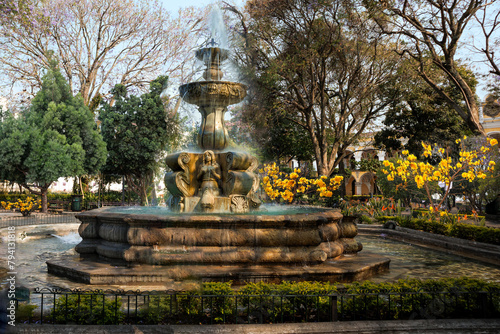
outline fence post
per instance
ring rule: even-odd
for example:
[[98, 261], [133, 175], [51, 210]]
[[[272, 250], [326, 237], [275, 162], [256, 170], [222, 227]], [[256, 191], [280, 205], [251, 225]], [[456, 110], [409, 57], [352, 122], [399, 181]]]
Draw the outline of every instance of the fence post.
[[334, 322], [338, 321], [338, 314], [337, 299], [337, 295], [332, 295], [330, 296], [331, 314], [331, 321]]
[[489, 311], [490, 311], [488, 307], [488, 293], [485, 291], [479, 291], [478, 294], [478, 301], [479, 307], [482, 317], [488, 317]]

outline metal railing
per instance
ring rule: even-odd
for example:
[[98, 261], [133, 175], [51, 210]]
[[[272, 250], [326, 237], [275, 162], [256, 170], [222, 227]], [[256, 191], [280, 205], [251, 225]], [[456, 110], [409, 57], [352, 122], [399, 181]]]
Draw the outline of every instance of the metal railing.
[[215, 295], [205, 295], [167, 291], [160, 292], [84, 290], [65, 290], [44, 288], [38, 289], [31, 293], [32, 301], [37, 307], [33, 315], [17, 321], [31, 323], [70, 324], [237, 324], [318, 322], [363, 320], [485, 318], [500, 318], [500, 291], [491, 289], [487, 291], [471, 291], [460, 289], [452, 289], [445, 291], [365, 291], [351, 294], [341, 290], [331, 294], [301, 295], [278, 294], [274, 295], [247, 295], [239, 294]]
[[20, 216], [12, 216], [0, 217], [0, 228], [12, 226], [25, 226], [30, 225], [53, 224], [76, 223], [80, 223], [75, 217], [75, 213], [66, 213], [62, 214], [32, 214], [29, 216], [24, 217]]

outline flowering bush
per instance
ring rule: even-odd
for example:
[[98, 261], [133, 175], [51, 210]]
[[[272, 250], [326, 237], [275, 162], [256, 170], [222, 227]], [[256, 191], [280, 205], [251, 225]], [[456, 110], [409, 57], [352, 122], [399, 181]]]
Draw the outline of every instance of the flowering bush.
[[[450, 191], [452, 182], [457, 181], [467, 180], [471, 183], [475, 178], [484, 179], [487, 177], [487, 173], [493, 172], [495, 165], [495, 161], [489, 161], [486, 154], [493, 149], [491, 148], [499, 143], [496, 139], [487, 138], [487, 145], [483, 146], [479, 149], [466, 150], [461, 139], [457, 139], [456, 143], [461, 145], [458, 161], [453, 161], [446, 150], [435, 145], [434, 150], [430, 144], [422, 143], [424, 150], [423, 156], [427, 158], [432, 155], [433, 150], [443, 157], [437, 165], [432, 165], [427, 162], [419, 162], [416, 156], [410, 153], [406, 150], [402, 151], [403, 158], [398, 159], [396, 163], [386, 160], [383, 163], [383, 167], [382, 172], [387, 175], [387, 181], [393, 181], [397, 175], [402, 179], [404, 183], [411, 179], [415, 181], [419, 189], [425, 189], [426, 194], [430, 204], [430, 212], [437, 212], [444, 202]], [[441, 183], [444, 187], [444, 194], [439, 203], [435, 204], [431, 195], [430, 186], [431, 182]]]
[[14, 202], [3, 202], [5, 201], [0, 202], [1, 206], [6, 210], [16, 209], [20, 211], [21, 212], [23, 216], [28, 216], [35, 210], [39, 209], [41, 204], [41, 200], [36, 200], [31, 197], [25, 197], [27, 198], [23, 200], [21, 198]]
[[301, 175], [301, 169], [295, 169], [290, 173], [280, 172], [279, 167], [274, 163], [272, 164], [267, 164], [260, 171], [263, 175], [262, 182], [262, 186], [266, 194], [272, 201], [280, 198], [289, 203], [292, 203], [296, 197], [311, 194], [319, 194], [320, 197], [328, 198], [333, 196], [333, 192], [339, 188], [343, 180], [343, 176], [335, 176], [331, 178], [324, 176], [314, 179], [309, 179]]

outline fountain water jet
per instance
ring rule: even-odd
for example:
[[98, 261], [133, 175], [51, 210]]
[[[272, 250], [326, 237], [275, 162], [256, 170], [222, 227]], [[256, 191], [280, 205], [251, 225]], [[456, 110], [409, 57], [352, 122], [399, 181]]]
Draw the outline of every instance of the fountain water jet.
[[75, 261], [65, 258], [47, 261], [49, 273], [92, 284], [135, 284], [162, 283], [193, 278], [204, 280], [231, 280], [238, 282], [261, 280], [275, 281], [286, 280], [313, 280], [348, 281], [365, 278], [387, 268], [390, 260], [367, 254], [361, 256], [343, 257], [344, 254], [357, 254], [363, 247], [353, 238], [358, 234], [354, 220], [343, 219], [338, 211], [320, 208], [307, 208], [297, 213], [269, 214], [259, 211], [260, 201], [256, 195], [259, 185], [259, 178], [255, 171], [258, 165], [257, 159], [249, 154], [227, 150], [228, 136], [223, 117], [228, 105], [241, 102], [246, 95], [246, 85], [222, 80], [223, 75], [219, 64], [230, 56], [227, 50], [216, 47], [213, 41], [210, 45], [197, 51], [195, 56], [205, 63], [204, 81], [193, 82], [180, 86], [180, 94], [186, 102], [197, 105], [202, 116], [198, 144], [203, 153], [181, 152], [167, 156], [166, 163], [173, 170], [165, 176], [165, 184], [172, 196], [169, 202], [171, 212], [167, 214], [146, 212], [138, 213], [125, 213], [113, 208], [103, 208], [82, 213], [76, 216], [82, 222], [78, 230], [83, 240], [75, 248], [83, 260]]

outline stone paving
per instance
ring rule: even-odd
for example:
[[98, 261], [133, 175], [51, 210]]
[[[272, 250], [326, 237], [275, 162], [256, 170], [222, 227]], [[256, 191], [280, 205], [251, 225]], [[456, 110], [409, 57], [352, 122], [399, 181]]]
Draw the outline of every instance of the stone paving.
[[32, 334], [64, 333], [81, 334], [87, 333], [102, 334], [150, 334], [157, 333], [182, 334], [186, 333], [195, 334], [252, 334], [256, 333], [263, 334], [292, 334], [296, 333], [307, 334], [346, 333], [366, 334], [375, 333], [413, 333], [417, 334], [440, 333], [460, 334], [479, 333], [500, 333], [500, 319], [458, 319], [442, 320], [430, 319], [428, 320], [403, 320], [381, 321], [357, 321], [285, 324], [255, 324], [233, 325], [136, 325], [101, 326], [56, 325], [20, 325], [8, 329], [7, 333]]

